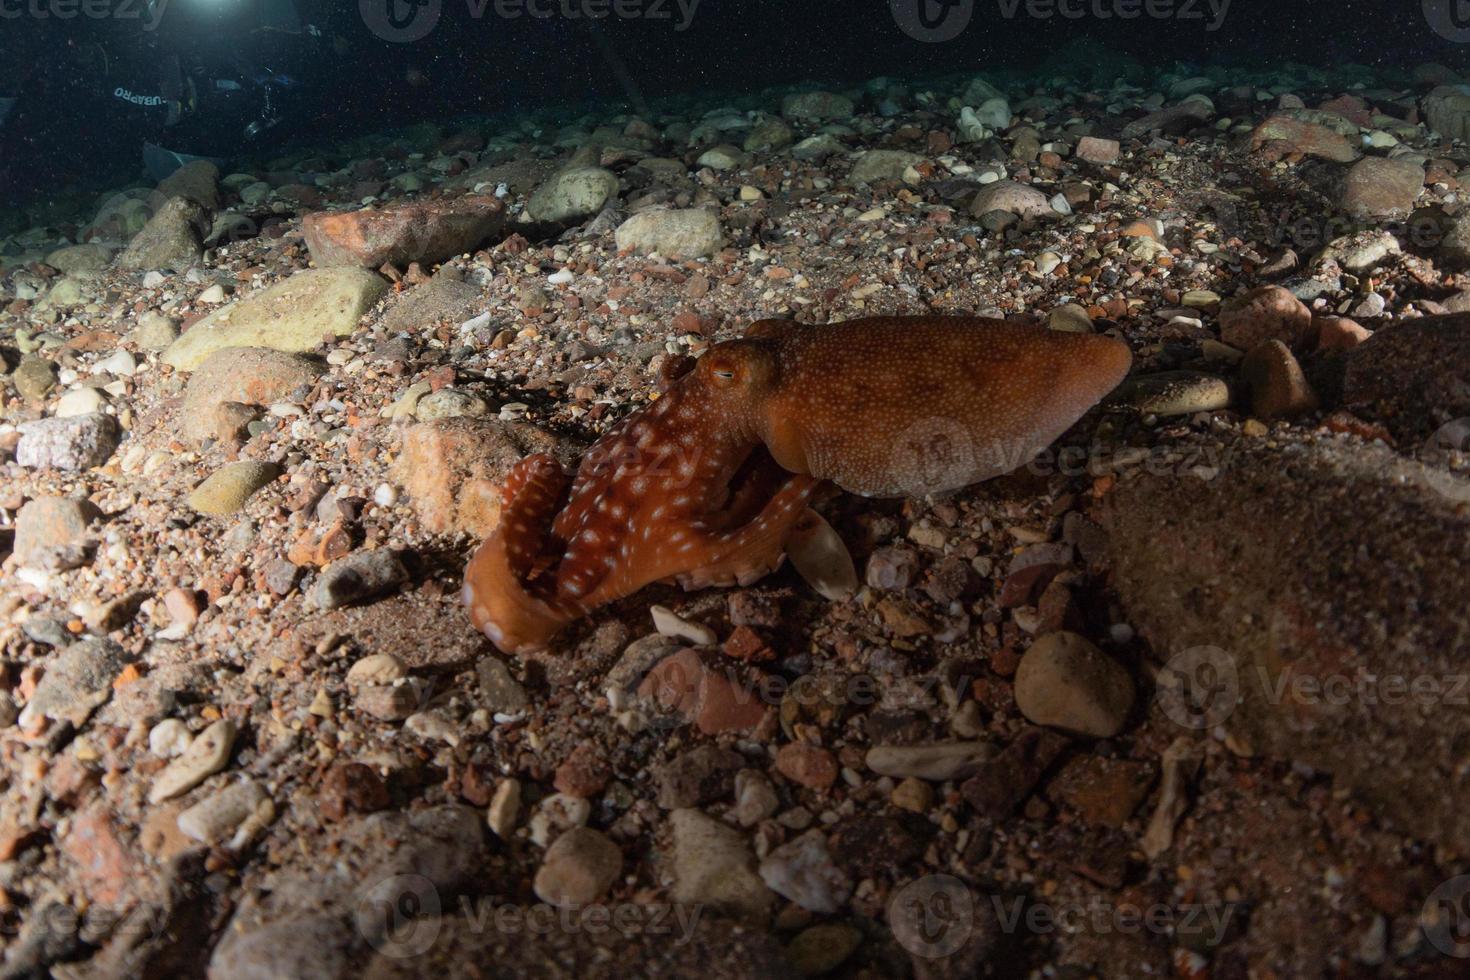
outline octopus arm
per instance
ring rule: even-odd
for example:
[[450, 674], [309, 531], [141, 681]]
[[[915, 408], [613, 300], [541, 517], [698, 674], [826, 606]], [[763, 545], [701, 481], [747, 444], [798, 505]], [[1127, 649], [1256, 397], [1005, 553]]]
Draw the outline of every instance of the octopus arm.
[[473, 624], [503, 651], [511, 654], [541, 649], [565, 625], [583, 612], [577, 605], [537, 587], [532, 580], [540, 563], [548, 525], [564, 493], [566, 480], [554, 458], [538, 454], [522, 460], [509, 475], [503, 488], [503, 503], [500, 524], [480, 545], [466, 570], [463, 598]]

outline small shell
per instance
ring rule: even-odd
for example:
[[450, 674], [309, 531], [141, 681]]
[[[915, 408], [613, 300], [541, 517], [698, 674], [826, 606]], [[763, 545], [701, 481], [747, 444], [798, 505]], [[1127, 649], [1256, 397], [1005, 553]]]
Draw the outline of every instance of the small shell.
[[787, 542], [787, 552], [795, 569], [813, 589], [829, 601], [842, 602], [852, 597], [859, 589], [859, 582], [852, 557], [847, 547], [835, 530], [815, 511], [809, 510], [794, 527]]

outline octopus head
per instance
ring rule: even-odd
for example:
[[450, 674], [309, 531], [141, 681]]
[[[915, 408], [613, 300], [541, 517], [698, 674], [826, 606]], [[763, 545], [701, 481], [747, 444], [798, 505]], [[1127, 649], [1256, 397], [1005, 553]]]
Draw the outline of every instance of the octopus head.
[[752, 419], [777, 383], [778, 361], [775, 350], [768, 343], [757, 340], [741, 339], [716, 345], [700, 358], [692, 373], [693, 379], [722, 417], [733, 419]]

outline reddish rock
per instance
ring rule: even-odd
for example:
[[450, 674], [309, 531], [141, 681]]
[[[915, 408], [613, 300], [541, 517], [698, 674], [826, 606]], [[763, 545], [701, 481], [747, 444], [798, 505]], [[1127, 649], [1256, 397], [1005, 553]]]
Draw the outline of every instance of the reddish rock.
[[836, 781], [838, 774], [837, 761], [831, 752], [820, 747], [801, 743], [788, 743], [778, 750], [775, 762], [777, 770], [788, 779], [812, 789], [823, 790], [830, 788]]
[[68, 832], [61, 842], [63, 852], [80, 867], [81, 875], [89, 900], [106, 905], [118, 904], [128, 893], [128, 888], [140, 871], [131, 857], [131, 851], [118, 838], [106, 806], [99, 805], [74, 816]]
[[1080, 159], [1097, 164], [1105, 165], [1115, 162], [1119, 157], [1121, 150], [1120, 143], [1116, 140], [1087, 136], [1079, 140], [1076, 150], [1076, 156]]
[[1118, 828], [1127, 822], [1146, 797], [1155, 780], [1155, 768], [1144, 762], [1107, 758], [1096, 755], [1085, 755], [1068, 760], [1046, 788], [1047, 797], [1076, 811], [1088, 822]]
[[556, 770], [554, 785], [558, 792], [578, 798], [590, 798], [599, 794], [606, 786], [611, 774], [609, 766], [599, 750], [591, 743], [584, 742], [577, 745], [568, 757]]
[[1417, 162], [1411, 160], [1368, 157], [1355, 164], [1346, 175], [1341, 205], [1349, 216], [1363, 220], [1406, 217], [1413, 211], [1415, 202], [1424, 186], [1425, 177], [1424, 168]]
[[1297, 349], [1314, 337], [1311, 311], [1287, 289], [1277, 286], [1264, 286], [1222, 302], [1219, 317], [1221, 339], [1226, 343], [1246, 352], [1269, 340], [1278, 340]]
[[459, 198], [415, 202], [380, 210], [362, 210], [347, 212], [319, 212], [307, 215], [303, 222], [303, 236], [317, 266], [358, 266], [375, 269], [387, 262], [400, 267], [414, 261], [433, 263], [470, 251], [498, 234], [505, 225], [504, 202], [493, 196], [468, 196]]
[[323, 817], [332, 821], [340, 821], [352, 813], [374, 812], [386, 808], [391, 801], [385, 785], [376, 772], [367, 765], [350, 762], [333, 766], [322, 779], [318, 808]]
[[739, 626], [731, 633], [722, 646], [723, 651], [732, 658], [747, 662], [762, 662], [774, 659], [775, 654], [756, 631], [746, 626]]
[[644, 679], [637, 690], [640, 697], [651, 699], [663, 709], [675, 712], [707, 734], [750, 730], [759, 725], [766, 713], [767, 707], [759, 683], [746, 683], [728, 661], [720, 662], [715, 656], [685, 648], [659, 662]]
[[1241, 363], [1241, 378], [1249, 393], [1249, 400], [1253, 414], [1262, 419], [1291, 418], [1314, 410], [1318, 405], [1318, 400], [1296, 359], [1286, 345], [1275, 339], [1253, 348]]
[[295, 389], [311, 385], [322, 372], [321, 365], [309, 357], [266, 348], [230, 347], [215, 352], [205, 359], [190, 377], [179, 414], [179, 427], [182, 438], [196, 443], [217, 436], [218, 407], [226, 403], [261, 406], [287, 400]]
[[1025, 800], [1068, 743], [1066, 737], [1042, 728], [1032, 727], [1024, 730], [1014, 741], [995, 757], [982, 763], [980, 771], [961, 785], [960, 790], [964, 797], [981, 816], [994, 820], [1004, 819]]
[[1039, 563], [1024, 567], [1008, 576], [1002, 586], [998, 600], [1000, 608], [1014, 608], [1033, 604], [1064, 566], [1054, 563]]
[[1313, 326], [1317, 335], [1317, 349], [1324, 352], [1344, 351], [1354, 348], [1371, 337], [1373, 333], [1349, 318], [1337, 316], [1314, 317]]

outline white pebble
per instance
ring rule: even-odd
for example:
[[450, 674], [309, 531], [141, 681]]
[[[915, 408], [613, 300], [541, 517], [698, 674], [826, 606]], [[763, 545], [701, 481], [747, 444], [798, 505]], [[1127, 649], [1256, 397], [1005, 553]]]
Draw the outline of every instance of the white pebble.
[[149, 749], [154, 755], [164, 758], [172, 758], [181, 754], [192, 740], [192, 735], [183, 721], [176, 718], [168, 718], [156, 724], [149, 733]]

